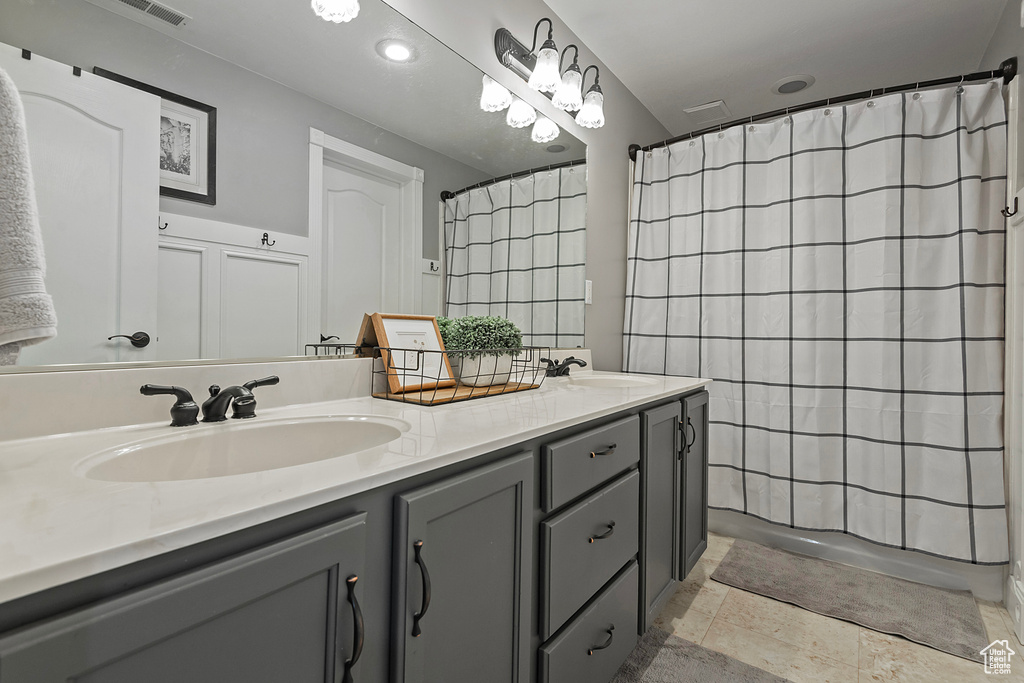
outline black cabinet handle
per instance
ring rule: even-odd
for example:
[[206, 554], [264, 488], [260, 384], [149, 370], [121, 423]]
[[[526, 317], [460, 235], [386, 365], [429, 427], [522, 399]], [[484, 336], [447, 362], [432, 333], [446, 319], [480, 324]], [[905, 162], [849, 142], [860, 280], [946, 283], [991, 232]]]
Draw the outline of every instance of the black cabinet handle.
[[599, 451], [592, 451], [589, 456], [592, 458], [598, 457], [596, 456], [610, 455], [614, 453], [617, 446], [618, 445], [614, 443], [609, 446], [603, 450]]
[[595, 540], [601, 540], [609, 538], [614, 532], [615, 522], [613, 519], [607, 526], [607, 531], [601, 534], [592, 536], [589, 539], [589, 543], [594, 543]]
[[692, 438], [686, 443], [685, 448], [687, 453], [694, 443], [696, 439], [696, 433], [695, 429], [692, 424], [690, 417], [687, 417], [687, 426], [692, 433]]
[[608, 637], [607, 641], [603, 645], [594, 646], [588, 649], [588, 656], [593, 655], [596, 651], [606, 649], [611, 645], [613, 641], [614, 633], [614, 624], [607, 629]]
[[345, 580], [348, 588], [348, 600], [352, 608], [354, 623], [354, 639], [352, 655], [344, 664], [344, 672], [342, 683], [354, 683], [352, 675], [352, 669], [360, 658], [364, 642], [364, 622], [362, 613], [355, 594], [355, 587], [358, 580], [357, 576], [354, 575]]
[[431, 585], [429, 575], [421, 554], [421, 550], [423, 545], [423, 541], [417, 541], [413, 543], [414, 551], [414, 558], [420, 569], [422, 581], [422, 603], [420, 611], [414, 614], [413, 619], [412, 637], [416, 637], [420, 636], [422, 632], [420, 628], [419, 622], [426, 615], [431, 599]]

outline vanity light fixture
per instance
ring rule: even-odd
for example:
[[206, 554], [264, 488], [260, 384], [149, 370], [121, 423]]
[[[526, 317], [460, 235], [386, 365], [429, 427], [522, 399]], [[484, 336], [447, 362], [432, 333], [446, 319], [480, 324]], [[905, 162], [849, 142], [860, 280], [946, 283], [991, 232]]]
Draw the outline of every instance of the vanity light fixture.
[[583, 107], [582, 82], [583, 78], [578, 62], [579, 51], [576, 45], [570, 44], [563, 50], [560, 63], [570, 48], [575, 51], [572, 63], [562, 75], [561, 82], [552, 99], [552, 103], [558, 108], [568, 112], [577, 112]]
[[[499, 28], [494, 35], [495, 54], [499, 62], [525, 80], [535, 89], [548, 94], [555, 106], [570, 113], [577, 112], [574, 119], [578, 125], [590, 128], [601, 128], [605, 122], [603, 107], [603, 93], [599, 84], [599, 68], [595, 65], [588, 66], [581, 74], [578, 62], [579, 50], [576, 45], [568, 45], [559, 60], [552, 36], [552, 21], [544, 17], [535, 26], [533, 47], [528, 49], [505, 28]], [[549, 26], [548, 37], [536, 54], [537, 31], [546, 20]], [[573, 62], [560, 77], [558, 72], [565, 54], [570, 48], [575, 50]], [[586, 74], [591, 68], [596, 71], [594, 83], [583, 97], [583, 87]]]
[[599, 84], [599, 69], [595, 64], [587, 67], [583, 74], [584, 80], [587, 72], [591, 69], [595, 69], [595, 81], [584, 97], [583, 105], [575, 119], [577, 124], [586, 128], [601, 128], [605, 123], [605, 118], [603, 110], [603, 93]]
[[482, 89], [480, 103], [481, 109], [486, 112], [496, 112], [506, 109], [513, 102], [513, 96], [506, 88], [484, 73], [482, 80]]
[[557, 138], [560, 133], [559, 127], [550, 119], [542, 115], [538, 115], [531, 132], [531, 138], [534, 142], [541, 143], [545, 143], [550, 142]]
[[311, 6], [316, 15], [327, 21], [331, 21], [337, 23], [348, 22], [355, 18], [358, 14], [360, 9], [358, 0], [311, 0]]
[[524, 128], [534, 123], [537, 119], [537, 114], [535, 109], [529, 104], [517, 97], [513, 97], [513, 101], [509, 107], [506, 121], [509, 126], [515, 128]]

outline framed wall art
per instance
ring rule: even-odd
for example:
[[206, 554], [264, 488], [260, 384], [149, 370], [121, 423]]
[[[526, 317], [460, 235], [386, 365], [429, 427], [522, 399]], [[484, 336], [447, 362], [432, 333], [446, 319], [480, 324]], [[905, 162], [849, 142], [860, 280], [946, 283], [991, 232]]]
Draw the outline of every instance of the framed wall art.
[[92, 72], [97, 75], [161, 97], [160, 132], [160, 195], [168, 197], [216, 205], [216, 108], [95, 66]]
[[435, 316], [386, 314], [375, 313], [370, 316], [387, 375], [390, 391], [395, 393], [453, 386], [456, 384], [436, 320]]

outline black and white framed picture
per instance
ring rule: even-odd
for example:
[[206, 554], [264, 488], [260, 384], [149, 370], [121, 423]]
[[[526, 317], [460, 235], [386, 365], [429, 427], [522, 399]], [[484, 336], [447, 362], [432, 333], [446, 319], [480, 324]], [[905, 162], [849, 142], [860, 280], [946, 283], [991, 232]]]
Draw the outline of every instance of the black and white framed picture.
[[216, 205], [216, 108], [98, 67], [93, 67], [94, 74], [158, 96], [161, 100], [160, 129], [160, 194], [163, 196]]

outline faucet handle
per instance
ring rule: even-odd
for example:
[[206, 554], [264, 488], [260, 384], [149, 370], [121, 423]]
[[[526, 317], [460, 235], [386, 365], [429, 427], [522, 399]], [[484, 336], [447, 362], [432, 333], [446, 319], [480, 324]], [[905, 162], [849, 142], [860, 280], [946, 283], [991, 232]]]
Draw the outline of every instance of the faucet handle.
[[189, 391], [182, 387], [147, 384], [140, 387], [140, 393], [147, 396], [158, 395], [172, 395], [176, 396], [176, 401], [170, 410], [172, 427], [197, 425], [197, 418], [199, 411], [199, 407], [194, 401]]
[[251, 391], [257, 387], [274, 385], [278, 384], [280, 380], [278, 376], [273, 376], [273, 375], [261, 379], [253, 380], [246, 382], [243, 386]]

